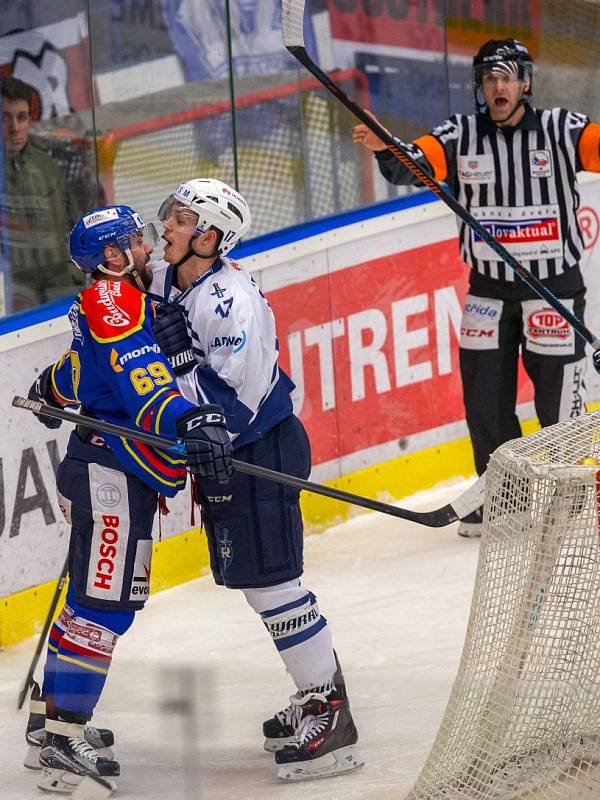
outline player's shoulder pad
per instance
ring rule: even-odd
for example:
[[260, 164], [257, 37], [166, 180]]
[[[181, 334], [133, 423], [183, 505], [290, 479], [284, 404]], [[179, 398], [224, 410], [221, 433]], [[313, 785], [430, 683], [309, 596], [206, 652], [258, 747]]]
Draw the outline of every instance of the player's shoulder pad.
[[123, 281], [100, 280], [81, 293], [81, 310], [87, 321], [90, 332], [95, 339], [100, 342], [112, 342], [123, 338], [141, 329], [145, 321], [147, 304], [145, 295], [136, 288]]

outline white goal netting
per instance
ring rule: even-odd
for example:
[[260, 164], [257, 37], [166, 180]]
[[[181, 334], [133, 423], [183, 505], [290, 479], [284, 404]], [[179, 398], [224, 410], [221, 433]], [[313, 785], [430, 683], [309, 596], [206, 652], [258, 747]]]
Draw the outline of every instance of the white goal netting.
[[526, 438], [506, 443], [493, 454], [488, 468], [483, 535], [468, 628], [460, 666], [436, 741], [408, 800], [567, 800], [600, 798], [600, 485], [599, 466], [581, 461], [600, 460], [600, 411], [544, 429]]

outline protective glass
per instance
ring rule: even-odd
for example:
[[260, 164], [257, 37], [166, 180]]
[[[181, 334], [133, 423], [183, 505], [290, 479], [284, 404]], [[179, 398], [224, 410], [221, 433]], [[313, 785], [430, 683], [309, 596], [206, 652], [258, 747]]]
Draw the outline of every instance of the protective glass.
[[155, 248], [160, 242], [160, 238], [156, 226], [152, 223], [148, 223], [134, 233], [129, 236], [130, 244], [141, 244], [148, 247]]
[[199, 215], [188, 207], [184, 205], [173, 194], [163, 202], [158, 212], [158, 219], [163, 222], [173, 215], [178, 226], [179, 225], [197, 228]]
[[[117, 276], [122, 276], [127, 273], [134, 262], [134, 256], [132, 252], [131, 259], [125, 252], [128, 248], [131, 253], [132, 248], [136, 246], [143, 246], [151, 248], [153, 250], [160, 244], [160, 238], [154, 223], [147, 223], [142, 227], [127, 236], [127, 241], [124, 241], [125, 237], [120, 237], [116, 243], [119, 249], [125, 256], [127, 263], [123, 269], [117, 272], [114, 268], [115, 264], [120, 261], [120, 257], [110, 258], [106, 258], [106, 263], [111, 267], [109, 272]], [[100, 266], [101, 271], [107, 271]]]

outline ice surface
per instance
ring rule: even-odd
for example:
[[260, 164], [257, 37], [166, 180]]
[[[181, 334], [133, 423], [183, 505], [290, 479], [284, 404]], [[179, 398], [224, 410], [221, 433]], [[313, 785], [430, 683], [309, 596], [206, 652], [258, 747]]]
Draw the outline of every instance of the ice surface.
[[[330, 623], [348, 687], [366, 767], [354, 774], [290, 785], [275, 779], [273, 757], [262, 749], [261, 722], [285, 706], [294, 688], [263, 626], [240, 593], [216, 587], [210, 576], [153, 596], [117, 648], [106, 688], [93, 722], [115, 730], [115, 751], [122, 768], [117, 797], [156, 800], [380, 800], [403, 799], [417, 777], [437, 731], [457, 668], [466, 627], [479, 543], [456, 536], [456, 524], [442, 529], [430, 529], [381, 514], [368, 513], [306, 540], [304, 584], [318, 595], [320, 608]], [[47, 796], [36, 789], [37, 773], [23, 768], [25, 711], [16, 712], [16, 697], [35, 645], [35, 639], [0, 653], [0, 800], [28, 800]], [[401, 502], [405, 506], [424, 510], [439, 507], [465, 490], [469, 483], [457, 482]]]

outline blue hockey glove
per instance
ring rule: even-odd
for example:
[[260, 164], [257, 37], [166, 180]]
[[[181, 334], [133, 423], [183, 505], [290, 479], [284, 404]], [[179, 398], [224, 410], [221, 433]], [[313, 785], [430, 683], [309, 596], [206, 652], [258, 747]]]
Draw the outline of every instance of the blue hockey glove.
[[153, 321], [153, 332], [158, 345], [170, 364], [175, 376], [181, 376], [190, 371], [196, 364], [191, 339], [188, 333], [185, 316], [180, 306], [175, 303], [168, 303], [158, 307], [156, 316]]
[[226, 427], [225, 415], [221, 406], [208, 404], [190, 410], [177, 419], [177, 434], [183, 441], [190, 473], [215, 480], [222, 484], [226, 484], [233, 471], [231, 461], [232, 447]]
[[[61, 407], [54, 399], [51, 382], [52, 364], [41, 372], [36, 379], [29, 390], [28, 395], [28, 399], [46, 403], [57, 407]], [[35, 413], [35, 415], [41, 423], [50, 429], [58, 429], [62, 423], [62, 420], [47, 416]]]

